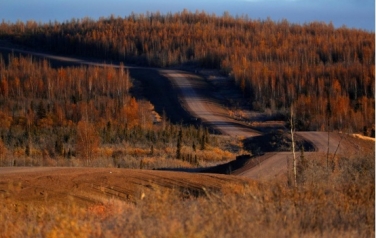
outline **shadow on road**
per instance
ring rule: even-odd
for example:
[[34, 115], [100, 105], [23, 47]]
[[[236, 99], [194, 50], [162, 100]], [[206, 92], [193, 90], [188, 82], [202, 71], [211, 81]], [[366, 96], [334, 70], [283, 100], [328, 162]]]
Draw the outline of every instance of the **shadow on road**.
[[[143, 67], [125, 66], [128, 68], [131, 78], [133, 78], [141, 88], [141, 90], [137, 88], [132, 88], [130, 92], [132, 96], [138, 99], [143, 98], [151, 102], [154, 106], [157, 113], [161, 115], [164, 113], [169, 121], [174, 124], [186, 124], [198, 126], [202, 123], [196, 120], [192, 120], [192, 116], [182, 107], [179, 101], [176, 88], [171, 84], [170, 80], [161, 74], [159, 69]], [[1, 48], [0, 46], [0, 52], [5, 63], [7, 64], [9, 60], [8, 55], [28, 57], [32, 57], [32, 59], [42, 60], [46, 59], [52, 68], [88, 66], [96, 66], [100, 67], [109, 66], [119, 67], [120, 62], [108, 62], [95, 59], [80, 59], [56, 56], [42, 53], [24, 51], [24, 50]]]
[[209, 167], [197, 168], [160, 168], [155, 170], [172, 171], [181, 172], [200, 173], [204, 173], [225, 174], [230, 174], [234, 171], [239, 169], [249, 162], [250, 161], [257, 157], [258, 156], [244, 155], [240, 155], [242, 156], [237, 156], [236, 159], [227, 163]]

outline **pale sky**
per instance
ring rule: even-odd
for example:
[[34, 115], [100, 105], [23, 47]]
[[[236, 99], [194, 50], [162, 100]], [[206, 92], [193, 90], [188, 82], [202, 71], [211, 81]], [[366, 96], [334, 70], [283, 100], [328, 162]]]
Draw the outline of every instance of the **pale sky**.
[[117, 16], [123, 17], [128, 15], [132, 12], [137, 13], [142, 13], [159, 11], [162, 13], [173, 12], [171, 13], [180, 12], [185, 8], [193, 12], [197, 10], [221, 15], [226, 11], [235, 16], [247, 15], [252, 19], [265, 19], [268, 17], [275, 21], [286, 19], [290, 22], [297, 23], [304, 23], [314, 21], [332, 22], [336, 28], [345, 25], [350, 28], [358, 28], [375, 32], [375, 4], [374, 0], [215, 0], [191, 0], [187, 1], [169, 0], [139, 0], [135, 1], [125, 0], [28, 0], [0, 0], [0, 20], [14, 22], [18, 20], [25, 21], [30, 20], [34, 20], [38, 22], [58, 21], [62, 22], [74, 18], [90, 17], [96, 20], [100, 17], [107, 17], [113, 14]]

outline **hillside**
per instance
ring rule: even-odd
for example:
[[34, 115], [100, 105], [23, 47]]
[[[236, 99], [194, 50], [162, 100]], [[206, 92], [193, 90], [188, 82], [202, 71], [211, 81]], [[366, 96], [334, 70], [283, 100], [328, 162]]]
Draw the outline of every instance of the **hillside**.
[[341, 130], [371, 134], [374, 122], [374, 68], [375, 48], [374, 33], [354, 29], [340, 28], [336, 29], [330, 24], [315, 22], [302, 25], [292, 24], [286, 21], [277, 22], [257, 20], [226, 15], [220, 17], [202, 12], [193, 13], [185, 11], [179, 13], [162, 15], [158, 13], [131, 15], [125, 18], [102, 18], [96, 21], [87, 18], [63, 23], [38, 24], [32, 21], [9, 24], [3, 22], [0, 26], [0, 39], [7, 39], [20, 44], [61, 54], [88, 57], [161, 67], [189, 64], [199, 67], [220, 69], [223, 74], [230, 76], [249, 101], [250, 106], [259, 111], [269, 110], [273, 113], [288, 114], [288, 109], [293, 104], [298, 118], [298, 127], [303, 130]]
[[[76, 19], [62, 23], [39, 24], [32, 22], [0, 23], [0, 237], [310, 237], [373, 237], [375, 232], [375, 145], [374, 134], [375, 107], [374, 96], [374, 68], [375, 54], [374, 33], [353, 29], [335, 28], [330, 24], [316, 22], [298, 25], [284, 21], [278, 22], [255, 20], [244, 17], [219, 16], [184, 11], [174, 14], [149, 13], [145, 15], [133, 14], [126, 18]], [[297, 128], [293, 144], [291, 126]], [[296, 155], [292, 156], [291, 145], [295, 145]]]

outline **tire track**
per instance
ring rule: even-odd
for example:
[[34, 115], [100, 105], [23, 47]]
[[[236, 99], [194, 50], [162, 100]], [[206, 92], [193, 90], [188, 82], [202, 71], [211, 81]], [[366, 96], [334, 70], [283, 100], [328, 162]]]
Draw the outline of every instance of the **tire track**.
[[[166, 77], [179, 89], [181, 97], [181, 102], [187, 111], [193, 116], [200, 119], [211, 126], [215, 129], [223, 134], [235, 137], [241, 137], [245, 138], [260, 135], [260, 133], [245, 126], [227, 116], [224, 108], [220, 105], [214, 102], [206, 99], [194, 89], [197, 87], [191, 79], [196, 76], [186, 72], [175, 70], [151, 68], [152, 67], [144, 67], [122, 66], [114, 64], [100, 63], [94, 60], [86, 60], [69, 57], [58, 56], [45, 53], [40, 53], [14, 48], [0, 46], [0, 50], [4, 50], [37, 56], [43, 58], [76, 64], [97, 66], [100, 67], [113, 67], [118, 68], [122, 67], [130, 69], [152, 69], [157, 71]], [[292, 157], [291, 152], [275, 152], [266, 154], [259, 159], [257, 166], [253, 165], [247, 165], [243, 168], [235, 173], [241, 176], [252, 178], [271, 178], [286, 171], [287, 170], [286, 159], [288, 156]], [[329, 150], [328, 147], [328, 134], [325, 132], [298, 132], [296, 133], [305, 139], [313, 143], [318, 152], [325, 152], [334, 153], [338, 150], [339, 154], [343, 149], [339, 145], [342, 137], [335, 133], [329, 134]]]

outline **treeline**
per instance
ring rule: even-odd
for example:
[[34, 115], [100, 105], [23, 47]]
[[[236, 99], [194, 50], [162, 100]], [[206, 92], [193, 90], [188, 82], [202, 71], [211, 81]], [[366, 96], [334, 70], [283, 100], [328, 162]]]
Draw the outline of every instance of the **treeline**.
[[151, 13], [138, 15], [133, 14], [125, 18], [102, 18], [97, 21], [86, 18], [81, 20], [77, 19], [61, 23], [38, 24], [32, 21], [12, 24], [4, 22], [0, 25], [0, 37], [17, 43], [58, 53], [104, 58], [132, 63], [162, 67], [190, 62], [198, 63], [203, 67], [217, 68], [233, 78], [246, 97], [250, 99], [255, 109], [262, 110], [269, 108], [273, 112], [284, 111], [292, 105], [295, 107], [300, 129], [324, 130], [329, 123], [330, 129], [357, 131], [374, 127], [374, 81], [375, 48], [374, 33], [355, 29], [335, 28], [330, 24], [315, 22], [302, 25], [292, 24], [286, 21], [274, 22], [270, 20], [252, 20], [245, 17], [233, 17], [227, 14], [220, 17], [200, 12], [185, 12], [162, 15], [158, 13]]
[[[3, 158], [37, 158], [64, 159], [78, 158], [82, 159], [81, 165], [92, 165], [91, 161], [99, 157], [112, 160], [111, 166], [121, 166], [121, 162], [126, 165], [125, 156], [130, 155], [136, 158], [144, 156], [153, 156], [184, 160], [196, 165], [198, 160], [209, 159], [202, 154], [195, 151], [205, 151], [207, 146], [215, 145], [216, 141], [209, 138], [209, 132], [203, 128], [188, 127], [169, 123], [167, 118], [158, 119], [153, 112], [153, 107], [149, 102], [131, 97], [129, 90], [132, 85], [132, 81], [127, 70], [123, 68], [85, 66], [61, 68], [51, 68], [47, 60], [37, 61], [31, 57], [17, 57], [9, 55], [6, 63], [0, 54], [0, 165], [17, 165], [17, 162], [4, 162]], [[43, 165], [29, 159], [29, 164], [24, 161], [22, 165]]]
[[[110, 67], [106, 68], [94, 67], [78, 67], [54, 69], [50, 67], [48, 61], [33, 61], [33, 58], [15, 57], [10, 56], [7, 65], [0, 56], [0, 100], [2, 109], [0, 113], [11, 115], [14, 117], [24, 117], [27, 125], [38, 125], [46, 127], [60, 126], [78, 122], [84, 119], [91, 122], [104, 120], [104, 122], [116, 120], [131, 127], [138, 123], [139, 116], [137, 114], [140, 109], [138, 103], [130, 95], [128, 91], [131, 86], [131, 81], [127, 71], [124, 68], [116, 69]], [[143, 122], [145, 128], [150, 120]]]

